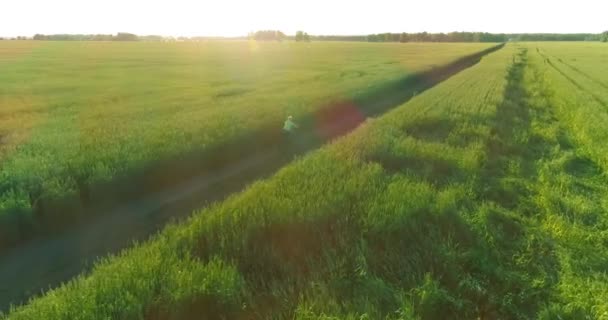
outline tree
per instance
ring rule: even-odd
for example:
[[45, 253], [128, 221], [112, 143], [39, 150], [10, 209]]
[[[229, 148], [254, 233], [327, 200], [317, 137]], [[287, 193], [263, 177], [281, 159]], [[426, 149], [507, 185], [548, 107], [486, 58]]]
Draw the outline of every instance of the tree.
[[435, 34], [430, 34], [430, 38], [432, 42], [448, 42], [447, 39], [447, 35], [443, 33], [439, 33]]
[[284, 40], [286, 36], [285, 35], [284, 33], [278, 30], [262, 30], [254, 33], [249, 37], [259, 41], [274, 41], [272, 40], [280, 41]]
[[479, 33], [474, 33], [472, 36], [472, 42], [480, 42], [481, 36], [481, 34]]
[[298, 31], [296, 32], [295, 41], [299, 42], [302, 41], [306, 41], [306, 42], [310, 41], [310, 37], [306, 32], [302, 31]]
[[143, 41], [156, 41], [158, 42], [163, 40], [162, 36], [156, 35], [148, 35], [146, 36], [140, 36], [139, 39]]
[[91, 38], [92, 41], [111, 41], [113, 38], [114, 37], [110, 34], [95, 34], [97, 35], [93, 35]]
[[137, 35], [129, 33], [116, 33], [118, 34], [114, 37], [113, 38], [114, 41], [137, 41], [139, 40]]
[[601, 41], [604, 42], [608, 42], [608, 31], [604, 31], [601, 36]]
[[367, 41], [370, 42], [378, 42], [378, 37], [374, 34], [372, 34], [367, 36]]

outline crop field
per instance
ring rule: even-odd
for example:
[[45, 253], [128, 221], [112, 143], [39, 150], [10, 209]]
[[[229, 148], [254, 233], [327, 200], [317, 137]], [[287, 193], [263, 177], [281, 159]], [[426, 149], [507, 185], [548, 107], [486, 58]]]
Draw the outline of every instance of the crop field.
[[179, 179], [179, 166], [170, 160], [192, 158], [194, 163], [238, 142], [255, 146], [264, 130], [279, 135], [282, 122], [289, 113], [301, 120], [336, 102], [380, 91], [384, 86], [412, 75], [429, 71], [489, 48], [495, 44], [379, 44], [357, 43], [261, 43], [244, 41], [196, 43], [137, 43], [0, 41], [0, 190], [0, 246], [18, 241], [33, 231], [56, 228], [75, 219], [74, 213], [86, 211], [89, 205], [104, 202], [108, 192], [134, 197], [155, 183], [137, 177], [146, 176], [147, 168], [162, 167], [160, 180]]
[[380, 117], [370, 118], [357, 130], [289, 164], [270, 178], [256, 182], [241, 193], [194, 214], [188, 221], [170, 226], [150, 240], [98, 263], [92, 272], [11, 310], [4, 319], [186, 319], [190, 318], [249, 319], [608, 319], [608, 113], [605, 90], [599, 90], [608, 83], [608, 73], [601, 73], [601, 61], [607, 60], [605, 45], [546, 43], [510, 43], [477, 63]]

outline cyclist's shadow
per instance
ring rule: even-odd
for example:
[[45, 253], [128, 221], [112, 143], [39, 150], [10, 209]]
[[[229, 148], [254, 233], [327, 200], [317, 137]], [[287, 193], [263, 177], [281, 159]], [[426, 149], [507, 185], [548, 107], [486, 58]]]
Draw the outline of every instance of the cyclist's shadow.
[[281, 129], [281, 138], [278, 145], [277, 151], [281, 153], [281, 156], [284, 160], [289, 161], [293, 160], [293, 158], [304, 153], [313, 147], [310, 142], [311, 142], [308, 136], [304, 130], [300, 128], [300, 129], [291, 132], [287, 132]]

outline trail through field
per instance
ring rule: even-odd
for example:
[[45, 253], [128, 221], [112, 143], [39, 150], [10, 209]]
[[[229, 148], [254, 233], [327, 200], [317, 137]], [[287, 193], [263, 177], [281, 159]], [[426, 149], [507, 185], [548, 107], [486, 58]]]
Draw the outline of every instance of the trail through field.
[[594, 100], [606, 108], [608, 108], [608, 103], [605, 101], [598, 95], [588, 88], [586, 88], [566, 73], [555, 64], [551, 59], [557, 60], [558, 62], [572, 70], [576, 73], [592, 82], [593, 83], [605, 89], [608, 89], [607, 85], [583, 72], [577, 68], [565, 62], [561, 59], [554, 56], [549, 57], [547, 54], [539, 50], [538, 53], [544, 58], [546, 63], [559, 73], [559, 74], [565, 78], [573, 85], [580, 90], [585, 92], [591, 96]]
[[358, 105], [363, 106], [362, 113], [349, 112], [348, 104], [338, 104], [334, 112], [325, 112], [321, 126], [302, 125], [297, 146], [271, 145], [264, 149], [259, 149], [238, 160], [226, 162], [218, 171], [194, 176], [174, 186], [131, 201], [100, 214], [93, 213], [86, 223], [54, 236], [33, 240], [3, 253], [0, 257], [0, 311], [7, 311], [10, 305], [23, 304], [31, 297], [58, 286], [83, 272], [89, 271], [96, 259], [119, 251], [129, 246], [135, 241], [143, 241], [159, 230], [170, 221], [182, 219], [188, 216], [195, 210], [243, 189], [247, 184], [271, 174], [292, 160], [294, 156], [303, 154], [355, 129], [368, 117], [381, 114], [407, 101], [416, 92], [421, 92], [478, 62], [482, 56], [500, 48], [492, 49], [409, 79], [389, 95], [365, 97]]
[[[555, 59], [562, 64], [566, 66], [573, 71], [577, 73], [586, 78], [592, 82], [608, 90], [608, 85], [607, 85], [601, 81], [578, 68], [573, 65], [554, 55], [550, 56]], [[539, 50], [538, 52], [546, 58], [547, 54], [543, 51]]]
[[[544, 60], [535, 60], [533, 54], [522, 48], [518, 62], [512, 66], [504, 102], [498, 108], [494, 129], [495, 138], [489, 142], [491, 152], [484, 177], [485, 187], [484, 198], [497, 204], [508, 211], [519, 213], [516, 217], [503, 220], [503, 232], [511, 233], [513, 244], [523, 240], [523, 224], [539, 235], [538, 239], [552, 239], [532, 251], [538, 261], [535, 267], [528, 270], [529, 275], [539, 271], [544, 267], [544, 283], [535, 288], [540, 291], [553, 286], [564, 286], [563, 283], [587, 284], [602, 278], [606, 267], [605, 244], [600, 235], [606, 231], [601, 201], [608, 192], [606, 179], [598, 163], [591, 159], [585, 150], [586, 146], [576, 140], [576, 130], [552, 103], [551, 94], [544, 79], [543, 68], [556, 68]], [[577, 289], [573, 286], [564, 292], [565, 301], [572, 301], [586, 294], [586, 299], [594, 300], [604, 292], [601, 286], [596, 287], [584, 285]], [[503, 247], [505, 258], [513, 259]], [[489, 313], [490, 318], [496, 318], [495, 314]], [[505, 222], [512, 223], [508, 228]], [[530, 301], [521, 301], [527, 305]]]

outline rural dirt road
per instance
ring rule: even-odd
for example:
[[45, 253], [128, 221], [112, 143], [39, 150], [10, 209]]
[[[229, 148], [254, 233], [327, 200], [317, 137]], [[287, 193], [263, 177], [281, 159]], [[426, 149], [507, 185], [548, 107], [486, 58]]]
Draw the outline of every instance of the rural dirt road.
[[330, 135], [319, 135], [319, 127], [305, 127], [300, 134], [302, 142], [297, 149], [286, 152], [280, 145], [260, 150], [243, 158], [226, 164], [222, 169], [212, 173], [192, 177], [175, 186], [123, 204], [94, 217], [85, 224], [51, 237], [33, 240], [0, 254], [0, 312], [9, 310], [10, 305], [24, 304], [31, 297], [58, 286], [83, 272], [88, 272], [98, 258], [126, 249], [135, 241], [144, 240], [154, 234], [170, 221], [182, 219], [188, 216], [195, 210], [243, 189], [247, 184], [271, 174], [292, 160], [294, 155], [299, 155], [315, 149], [328, 141], [351, 131], [360, 125], [367, 117], [379, 115], [407, 101], [416, 92], [420, 93], [466, 68], [475, 64], [485, 55], [501, 48], [501, 45], [459, 60], [445, 67], [431, 70], [425, 74], [410, 76], [375, 96], [369, 96], [354, 103], [362, 112], [349, 114], [339, 113], [339, 117], [329, 118], [329, 123], [324, 123], [321, 129]]

